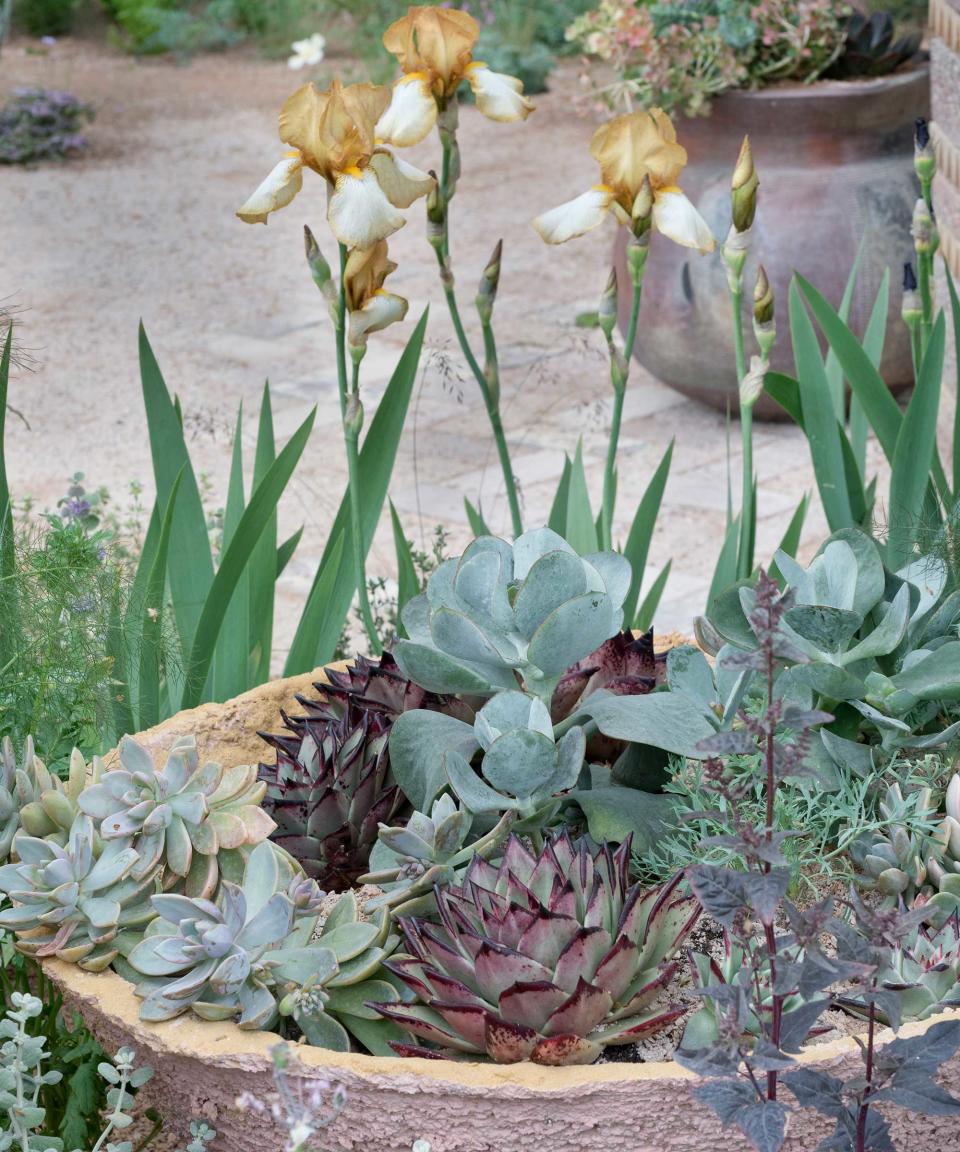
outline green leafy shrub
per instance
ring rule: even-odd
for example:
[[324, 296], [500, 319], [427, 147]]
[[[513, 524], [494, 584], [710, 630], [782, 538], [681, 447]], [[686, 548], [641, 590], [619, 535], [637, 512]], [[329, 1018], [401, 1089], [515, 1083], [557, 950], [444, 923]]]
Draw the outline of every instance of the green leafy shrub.
[[233, 0], [205, 0], [199, 3], [183, 3], [176, 0], [112, 0], [112, 13], [129, 47], [135, 54], [148, 55], [170, 53], [189, 56], [196, 52], [219, 50], [237, 43], [244, 37], [235, 25]]
[[113, 556], [104, 533], [86, 528], [80, 515], [16, 521], [11, 569], [0, 583], [0, 645], [6, 657], [0, 667], [0, 736], [10, 736], [18, 746], [32, 733], [43, 756], [54, 763], [66, 757], [75, 745], [87, 751], [99, 750], [103, 731], [111, 712], [111, 663], [106, 650], [111, 607], [121, 590], [124, 579], [123, 565]]
[[76, 0], [19, 0], [14, 9], [15, 18], [30, 35], [38, 37], [49, 36], [61, 36], [69, 34], [72, 29]]
[[37, 88], [17, 88], [0, 111], [0, 163], [24, 163], [52, 159], [61, 159], [81, 152], [88, 146], [81, 130], [83, 125], [94, 118], [94, 109], [67, 92]]

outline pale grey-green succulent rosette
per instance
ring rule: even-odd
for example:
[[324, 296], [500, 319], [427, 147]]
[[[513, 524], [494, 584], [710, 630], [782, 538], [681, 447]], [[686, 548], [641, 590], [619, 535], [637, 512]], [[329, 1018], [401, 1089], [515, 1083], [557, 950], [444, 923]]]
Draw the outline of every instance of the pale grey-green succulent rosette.
[[624, 602], [633, 576], [627, 559], [611, 551], [582, 557], [561, 537], [546, 527], [522, 534], [513, 544], [488, 535], [472, 541], [461, 557], [444, 562], [431, 576], [425, 592], [405, 605], [403, 623], [409, 638], [398, 642], [393, 652], [403, 674], [429, 690], [489, 696], [500, 690], [520, 688], [548, 703], [563, 673], [622, 628]]

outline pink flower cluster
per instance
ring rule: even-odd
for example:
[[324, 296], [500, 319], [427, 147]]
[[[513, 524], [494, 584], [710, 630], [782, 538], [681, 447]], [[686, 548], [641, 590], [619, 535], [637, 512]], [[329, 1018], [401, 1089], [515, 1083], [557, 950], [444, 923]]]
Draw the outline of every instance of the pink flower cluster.
[[815, 80], [842, 51], [848, 7], [827, 0], [708, 0], [693, 7], [688, 0], [661, 0], [656, 4], [637, 0], [600, 0], [599, 5], [576, 20], [567, 30], [566, 39], [580, 48], [585, 58], [585, 82], [613, 108], [631, 108], [636, 103], [694, 115], [707, 113], [712, 97], [730, 88], [759, 87], [782, 79]]

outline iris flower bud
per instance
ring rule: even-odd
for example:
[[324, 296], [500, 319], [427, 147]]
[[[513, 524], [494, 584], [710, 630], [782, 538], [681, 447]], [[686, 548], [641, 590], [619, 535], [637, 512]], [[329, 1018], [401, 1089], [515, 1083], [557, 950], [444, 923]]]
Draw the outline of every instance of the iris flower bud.
[[490, 323], [498, 289], [501, 265], [503, 241], [499, 239], [482, 275], [475, 303], [482, 323], [486, 325]]
[[321, 251], [313, 233], [309, 226], [304, 226], [304, 232], [305, 254], [310, 271], [315, 284], [328, 298], [334, 289], [331, 268]]
[[636, 238], [648, 233], [652, 226], [652, 217], [654, 202], [654, 197], [649, 175], [645, 173], [638, 192], [634, 199], [631, 212], [633, 233]]
[[903, 284], [903, 292], [901, 310], [902, 318], [909, 328], [913, 329], [922, 319], [922, 303], [918, 291], [917, 279], [912, 264], [907, 261], [904, 265]]
[[915, 250], [919, 255], [934, 252], [934, 228], [932, 215], [925, 199], [921, 197], [917, 200], [913, 215], [911, 231], [914, 241]]
[[914, 150], [914, 162], [915, 170], [921, 182], [927, 185], [931, 182], [936, 171], [936, 157], [927, 122], [922, 116], [915, 121]]
[[768, 361], [776, 336], [774, 297], [773, 290], [762, 264], [758, 269], [753, 298], [753, 317], [754, 331], [763, 359]]
[[747, 232], [752, 226], [755, 217], [759, 179], [755, 169], [748, 136], [745, 135], [733, 175], [731, 189], [732, 216], [734, 228], [740, 233]]
[[618, 295], [618, 285], [616, 269], [612, 268], [601, 297], [598, 312], [598, 324], [608, 341], [611, 340], [617, 317]]
[[765, 376], [768, 366], [767, 359], [759, 356], [752, 356], [750, 365], [740, 385], [740, 402], [743, 407], [752, 408], [762, 393], [764, 386]]
[[649, 250], [649, 229], [643, 236], [631, 235], [628, 243], [626, 257], [627, 266], [631, 282], [636, 289], [642, 287]]

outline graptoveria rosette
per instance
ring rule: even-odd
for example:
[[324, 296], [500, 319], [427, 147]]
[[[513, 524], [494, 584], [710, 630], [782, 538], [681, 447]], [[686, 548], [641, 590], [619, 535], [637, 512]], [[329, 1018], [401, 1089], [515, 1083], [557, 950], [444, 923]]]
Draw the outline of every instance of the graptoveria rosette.
[[513, 544], [488, 535], [472, 541], [461, 557], [444, 562], [431, 576], [426, 591], [406, 604], [402, 621], [410, 639], [397, 642], [393, 653], [404, 674], [430, 691], [491, 695], [500, 690], [521, 687], [548, 703], [563, 673], [620, 629], [623, 619], [622, 607], [631, 582], [631, 566], [624, 557], [609, 551], [581, 558], [563, 538], [545, 527], [522, 534]]
[[0, 927], [30, 935], [17, 941], [19, 949], [27, 954], [40, 957], [55, 956], [94, 971], [105, 969], [117, 956], [116, 937], [122, 929], [140, 927], [154, 916], [145, 895], [154, 882], [154, 874], [132, 877], [139, 858], [128, 839], [117, 839], [105, 845], [98, 859], [94, 854], [94, 830], [91, 818], [81, 814], [75, 819], [65, 848], [51, 841], [18, 835], [15, 847], [21, 862], [0, 867], [0, 890], [10, 895], [13, 905], [0, 911]]
[[132, 977], [142, 976], [135, 993], [142, 998], [141, 1019], [160, 1022], [190, 1011], [204, 1020], [235, 1020], [240, 1028], [260, 1030], [274, 1026], [281, 1012], [293, 1014], [311, 1043], [346, 1050], [349, 1046], [348, 1031], [360, 1033], [367, 1048], [387, 1052], [386, 1039], [378, 1043], [378, 1034], [390, 1033], [365, 1002], [379, 996], [397, 997], [391, 985], [371, 979], [397, 942], [384, 915], [377, 924], [360, 922], [353, 892], [345, 894], [325, 921], [321, 934], [316, 934], [322, 895], [314, 881], [299, 875], [290, 882], [273, 845], [264, 842], [249, 854], [242, 886], [222, 881], [217, 903], [170, 893], [152, 897], [157, 918], [128, 957]]
[[219, 876], [218, 859], [220, 852], [262, 842], [276, 826], [259, 806], [267, 786], [256, 781], [256, 766], [238, 766], [226, 769], [214, 761], [200, 765], [195, 739], [189, 735], [174, 742], [162, 769], [156, 769], [149, 752], [127, 736], [120, 743], [120, 768], [104, 773], [99, 782], [84, 790], [78, 799], [79, 808], [97, 821], [103, 841], [132, 838], [140, 857], [133, 874], [142, 877], [165, 863], [167, 888], [179, 878], [185, 881], [189, 895], [208, 897], [214, 893]]

